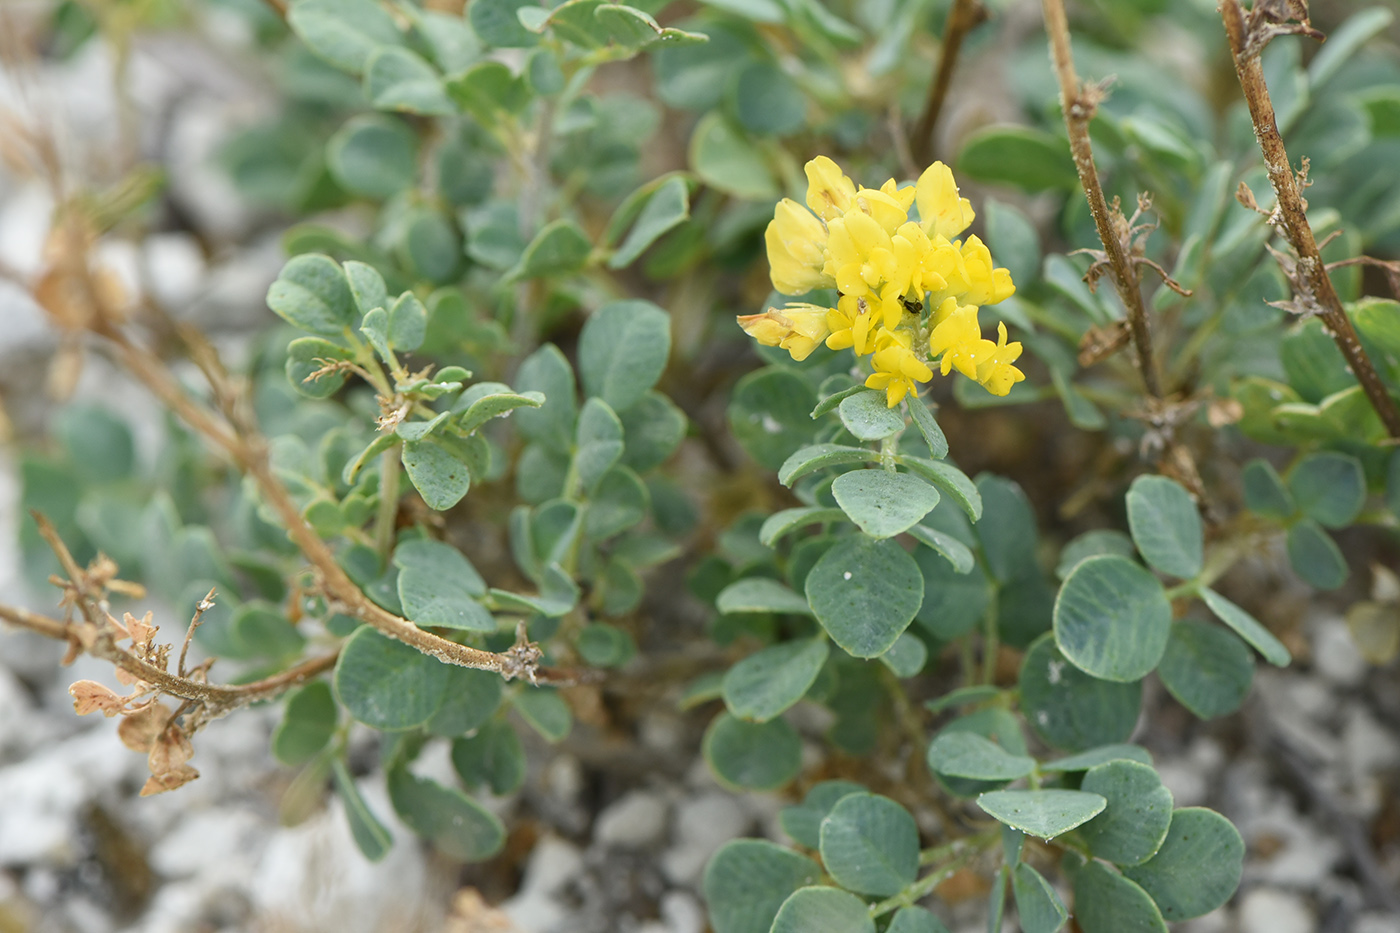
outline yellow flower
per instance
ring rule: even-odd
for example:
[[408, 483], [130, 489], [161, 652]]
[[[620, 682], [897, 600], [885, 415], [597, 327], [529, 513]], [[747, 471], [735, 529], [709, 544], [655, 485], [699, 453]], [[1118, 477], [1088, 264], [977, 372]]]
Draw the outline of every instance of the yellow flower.
[[958, 189], [950, 169], [941, 162], [935, 162], [922, 173], [916, 184], [916, 201], [923, 228], [930, 236], [939, 235], [951, 241], [966, 229], [973, 221], [976, 215], [968, 199], [960, 198]]
[[1024, 374], [1012, 364], [1018, 359], [1022, 352], [1021, 342], [1007, 343], [1007, 330], [1004, 323], [998, 323], [999, 341], [990, 355], [978, 365], [976, 378], [992, 395], [1006, 396], [1014, 384], [1025, 379]]
[[819, 156], [804, 165], [804, 170], [809, 182], [806, 200], [807, 206], [824, 221], [830, 221], [847, 212], [852, 206], [856, 193], [856, 187], [835, 162], [826, 156]]
[[873, 373], [866, 379], [865, 387], [885, 390], [888, 407], [893, 408], [909, 393], [917, 394], [917, 383], [930, 381], [933, 371], [911, 350], [911, 335], [906, 331], [882, 331], [878, 336], [872, 360]]
[[825, 262], [827, 231], [824, 223], [791, 199], [784, 199], [776, 206], [774, 218], [766, 227], [765, 238], [773, 285], [780, 293], [796, 295], [831, 285], [831, 280], [821, 272]]
[[825, 340], [831, 332], [826, 320], [830, 309], [810, 304], [790, 304], [781, 311], [770, 309], [762, 314], [738, 316], [737, 320], [743, 330], [764, 346], [778, 346], [787, 350], [795, 361], [805, 360], [820, 342]]
[[838, 301], [838, 307], [827, 311], [826, 321], [831, 333], [825, 342], [829, 349], [838, 350], [851, 347], [858, 356], [873, 352], [875, 335], [879, 332], [880, 320], [871, 310], [869, 302], [864, 298], [844, 294]]
[[[977, 318], [977, 307], [972, 305], [957, 305], [953, 299], [946, 299], [937, 312], [943, 316], [929, 335], [929, 353], [931, 357], [942, 354], [941, 371], [944, 376], [953, 368], [969, 378], [977, 379], [977, 366], [996, 350], [996, 345], [982, 338]], [[954, 307], [949, 310], [949, 302], [954, 302]]]
[[890, 178], [880, 190], [861, 188], [856, 192], [855, 204], [862, 212], [870, 216], [889, 234], [893, 234], [896, 229], [908, 220], [907, 211], [913, 200], [913, 188], [897, 189], [894, 180]]
[[962, 244], [961, 253], [966, 269], [967, 291], [963, 297], [968, 303], [978, 305], [995, 304], [1012, 295], [1016, 289], [1006, 268], [994, 268], [990, 251], [977, 236], [971, 236]]

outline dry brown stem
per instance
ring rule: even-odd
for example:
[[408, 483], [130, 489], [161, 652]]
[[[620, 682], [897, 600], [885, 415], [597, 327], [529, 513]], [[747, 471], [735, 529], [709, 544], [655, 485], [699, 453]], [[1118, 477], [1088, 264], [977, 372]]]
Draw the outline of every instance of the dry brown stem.
[[1303, 316], [1320, 316], [1390, 436], [1400, 440], [1400, 408], [1388, 392], [1362, 346], [1329, 277], [1306, 213], [1306, 203], [1302, 197], [1299, 174], [1295, 173], [1281, 137], [1259, 56], [1266, 43], [1280, 34], [1299, 34], [1322, 38], [1309, 24], [1307, 6], [1303, 0], [1261, 0], [1247, 13], [1237, 0], [1221, 0], [1219, 7], [1238, 76], [1277, 202], [1276, 215], [1271, 220], [1292, 248], [1293, 255], [1283, 264], [1294, 294], [1288, 309]]
[[54, 581], [65, 590], [64, 604], [79, 617], [63, 621], [16, 607], [0, 605], [0, 618], [14, 625], [68, 643], [77, 650], [109, 662], [138, 681], [150, 685], [156, 692], [200, 704], [202, 721], [210, 720], [259, 700], [268, 699], [334, 666], [338, 652], [312, 659], [273, 676], [247, 684], [226, 686], [211, 684], [194, 676], [175, 675], [117, 644], [120, 630], [106, 610], [106, 592], [111, 581], [93, 568], [83, 568], [77, 563], [48, 519], [37, 513], [33, 514], [41, 535], [57, 555], [65, 576]]
[[933, 137], [935, 127], [948, 91], [962, 42], [970, 31], [989, 17], [980, 0], [954, 0], [946, 21], [941, 43], [937, 69], [925, 106], [913, 131], [913, 156], [916, 166], [926, 166], [932, 161], [934, 153]]
[[1045, 22], [1061, 96], [1062, 109], [1077, 172], [1103, 245], [1103, 263], [1112, 278], [1127, 313], [1138, 368], [1149, 396], [1160, 400], [1162, 393], [1153, 353], [1149, 323], [1141, 292], [1139, 272], [1133, 254], [1134, 227], [1116, 206], [1110, 207], [1104, 194], [1094, 161], [1088, 126], [1105, 93], [1103, 86], [1081, 83], [1075, 71], [1070, 44], [1068, 23], [1062, 0], [1043, 0]]

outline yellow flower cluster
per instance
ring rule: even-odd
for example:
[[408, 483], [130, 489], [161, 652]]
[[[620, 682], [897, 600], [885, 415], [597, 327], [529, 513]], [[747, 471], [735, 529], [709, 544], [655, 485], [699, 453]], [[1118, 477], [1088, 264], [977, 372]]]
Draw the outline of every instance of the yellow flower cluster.
[[[999, 342], [983, 339], [977, 317], [978, 306], [997, 303], [1015, 292], [1008, 270], [994, 267], [988, 248], [975, 236], [957, 239], [976, 217], [969, 201], [960, 196], [950, 169], [939, 161], [928, 168], [914, 186], [898, 187], [892, 178], [878, 189], [858, 188], [831, 159], [821, 155], [804, 166], [809, 184], [805, 208], [789, 198], [779, 203], [764, 235], [774, 288], [792, 296], [832, 286], [841, 294], [834, 309], [802, 303], [737, 318], [744, 330], [763, 345], [783, 347], [800, 362], [822, 342], [832, 349], [852, 348], [858, 356], [870, 355], [873, 372], [865, 385], [885, 391], [890, 408], [931, 378], [934, 359], [945, 376], [954, 368], [1000, 396], [1025, 377], [1013, 364], [1022, 352], [1020, 342], [1008, 344], [1005, 324], [998, 324]], [[917, 206], [919, 222], [909, 220], [910, 206]]]

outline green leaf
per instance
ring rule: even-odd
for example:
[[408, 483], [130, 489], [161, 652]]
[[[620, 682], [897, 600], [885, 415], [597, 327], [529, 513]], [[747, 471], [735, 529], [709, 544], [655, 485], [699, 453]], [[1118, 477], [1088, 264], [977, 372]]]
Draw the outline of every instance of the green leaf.
[[1263, 459], [1255, 459], [1247, 463], [1241, 473], [1245, 504], [1249, 510], [1261, 515], [1281, 521], [1290, 517], [1298, 510], [1292, 496], [1271, 464]]
[[345, 642], [335, 668], [334, 682], [336, 694], [351, 716], [365, 724], [384, 731], [407, 730], [426, 723], [446, 701], [451, 680], [448, 665], [400, 642], [389, 638], [366, 626], [359, 629]]
[[506, 279], [515, 280], [569, 275], [581, 269], [587, 261], [592, 249], [592, 245], [586, 234], [574, 221], [560, 218], [548, 224], [540, 230], [525, 248], [517, 265], [507, 273]]
[[842, 796], [822, 822], [820, 832], [820, 850], [823, 863], [830, 874], [841, 886], [856, 893], [882, 897], [894, 896], [915, 880], [919, 863], [919, 835], [914, 819], [904, 807], [887, 797], [865, 793]]
[[966, 573], [961, 573], [944, 558], [925, 548], [916, 548], [913, 555], [924, 579], [924, 594], [916, 617], [921, 626], [932, 635], [942, 641], [949, 641], [969, 631], [982, 619], [991, 600], [993, 589], [985, 574], [975, 567]]
[[630, 633], [615, 626], [603, 623], [593, 623], [580, 628], [576, 643], [577, 648], [585, 663], [597, 667], [619, 667], [627, 663], [636, 653], [636, 644]]
[[1348, 569], [1340, 550], [1330, 536], [1314, 520], [1305, 518], [1290, 527], [1287, 536], [1287, 550], [1291, 565], [1295, 573], [1306, 582], [1319, 589], [1330, 590], [1339, 588], [1347, 579]]
[[811, 859], [766, 840], [742, 839], [729, 841], [717, 851], [705, 868], [702, 889], [715, 933], [768, 933], [780, 907], [792, 892], [821, 878], [821, 868]]
[[374, 115], [361, 115], [351, 119], [330, 139], [327, 149], [327, 165], [335, 180], [352, 193], [375, 199], [386, 199], [413, 186], [417, 178], [418, 142], [414, 134], [398, 119]]
[[383, 858], [393, 845], [393, 837], [369, 808], [360, 793], [343, 760], [335, 757], [331, 764], [335, 788], [341, 798], [352, 835], [360, 852], [371, 862], [376, 862]]
[[454, 107], [443, 89], [441, 76], [430, 63], [408, 49], [392, 46], [381, 48], [371, 54], [367, 61], [364, 80], [365, 95], [377, 109], [400, 111], [429, 116], [444, 116], [454, 112]]
[[1237, 889], [1242, 874], [1245, 845], [1239, 833], [1229, 820], [1214, 811], [1203, 808], [1185, 808], [1174, 811], [1166, 839], [1156, 854], [1143, 864], [1125, 869], [1124, 874], [1147, 892], [1156, 903], [1165, 919], [1175, 922], [1203, 915], [1225, 904]]
[[1383, 7], [1374, 7], [1353, 13], [1338, 27], [1330, 31], [1326, 42], [1308, 64], [1308, 82], [1315, 91], [1321, 88], [1339, 71], [1360, 52], [1363, 45], [1374, 36], [1384, 31], [1395, 20], [1395, 12]]
[[646, 518], [649, 501], [647, 488], [632, 470], [620, 465], [611, 468], [603, 476], [589, 498], [585, 515], [584, 530], [589, 539], [599, 541], [610, 538], [639, 524]]
[[411, 352], [419, 348], [426, 336], [427, 312], [420, 300], [411, 292], [404, 292], [389, 309], [388, 338], [394, 350]]
[[1097, 794], [1066, 790], [1025, 790], [1021, 791], [994, 791], [980, 795], [976, 801], [979, 807], [1001, 823], [1047, 841], [1083, 824], [1103, 811], [1106, 805], [1105, 798]]
[[852, 463], [871, 463], [879, 461], [879, 454], [869, 449], [833, 444], [816, 444], [802, 447], [791, 454], [781, 465], [778, 470], [778, 479], [784, 486], [791, 486], [794, 481], [802, 476], [820, 469]]
[[434, 435], [427, 435], [423, 439], [404, 442], [401, 458], [409, 479], [430, 508], [436, 511], [443, 511], [457, 504], [466, 494], [470, 487], [472, 478], [462, 445]]
[[370, 0], [297, 0], [287, 12], [288, 25], [316, 55], [343, 70], [356, 74], [363, 72], [371, 55], [385, 45], [402, 44], [403, 38], [393, 18], [378, 4]]
[[286, 374], [289, 381], [299, 394], [312, 398], [327, 398], [339, 390], [346, 380], [344, 371], [336, 371], [311, 380], [310, 376], [325, 367], [322, 360], [341, 361], [351, 359], [352, 353], [335, 343], [316, 337], [303, 337], [294, 340], [288, 345], [287, 352]]
[[473, 0], [467, 10], [472, 28], [480, 39], [488, 45], [497, 48], [530, 47], [538, 44], [539, 38], [523, 26], [517, 15], [518, 10], [534, 7], [532, 0]]
[[1133, 732], [1140, 710], [1142, 689], [1140, 683], [1117, 683], [1092, 677], [1070, 664], [1055, 644], [1052, 635], [1047, 633], [1036, 640], [1028, 650], [1022, 663], [1019, 680], [1023, 710], [1031, 727], [1041, 738], [1054, 747], [1077, 751], [1126, 740]]
[[807, 100], [801, 89], [782, 67], [769, 61], [752, 61], [732, 77], [728, 91], [732, 112], [738, 123], [748, 132], [757, 136], [788, 136], [803, 126], [807, 110]]
[[451, 738], [459, 737], [478, 728], [494, 715], [500, 705], [502, 694], [502, 681], [499, 675], [493, 672], [469, 669], [450, 664], [447, 700], [428, 722], [426, 728], [431, 734]]
[[267, 291], [267, 305], [288, 323], [312, 333], [334, 337], [342, 336], [357, 316], [354, 300], [342, 269], [330, 257], [319, 254], [303, 254], [290, 259]]
[[1020, 126], [993, 126], [977, 132], [968, 137], [957, 157], [956, 172], [958, 176], [989, 183], [1010, 183], [1030, 192], [1059, 189], [1072, 190], [1078, 186], [1078, 176], [1066, 141], [1041, 130]]
[[[911, 472], [936, 485], [952, 499], [968, 516], [972, 522], [980, 521], [983, 511], [983, 502], [979, 487], [958, 468], [944, 461], [935, 461], [901, 454], [896, 460]], [[1021, 567], [1022, 574], [1035, 570], [1033, 566]]]
[[[530, 102], [531, 94], [524, 81], [512, 73], [506, 65], [493, 61], [485, 61], [473, 65], [465, 71], [446, 80], [445, 88], [454, 102], [486, 127], [494, 126], [510, 115], [518, 113]], [[473, 10], [479, 7], [479, 3], [473, 3]]]
[[433, 843], [443, 854], [465, 861], [483, 861], [498, 853], [505, 843], [505, 828], [496, 816], [459, 790], [442, 786], [434, 781], [412, 775], [403, 766], [389, 769], [387, 777], [389, 796], [396, 812], [410, 828]]
[[924, 705], [931, 713], [939, 713], [947, 709], [968, 705], [977, 704], [1002, 696], [1002, 689], [988, 683], [957, 688], [940, 697], [924, 701]]
[[231, 627], [235, 643], [243, 647], [245, 657], [283, 658], [300, 653], [306, 639], [289, 622], [280, 608], [273, 604], [259, 600], [252, 600], [237, 607], [232, 614]]
[[995, 199], [988, 198], [985, 203], [987, 243], [995, 258], [997, 265], [1006, 267], [1011, 274], [1012, 280], [1022, 287], [1039, 277], [1041, 266], [1041, 246], [1036, 227], [1026, 215], [1016, 208]]
[[779, 813], [779, 822], [784, 832], [805, 847], [815, 850], [820, 847], [820, 828], [822, 822], [839, 800], [852, 793], [865, 793], [866, 789], [860, 784], [842, 780], [833, 780], [816, 783], [808, 791], [801, 805], [785, 806]]
[[518, 690], [511, 695], [510, 701], [518, 713], [539, 735], [552, 744], [562, 741], [572, 729], [572, 714], [568, 705], [555, 688], [541, 687], [530, 687]]
[[622, 412], [639, 402], [656, 383], [664, 371], [671, 349], [670, 319], [667, 313], [649, 301], [627, 300], [606, 304], [593, 313], [585, 324], [579, 339], [579, 371], [586, 394], [603, 399], [616, 411]]
[[283, 719], [272, 737], [272, 750], [276, 758], [285, 765], [294, 766], [305, 764], [321, 752], [329, 742], [335, 730], [338, 710], [329, 685], [318, 679], [289, 694]]
[[544, 404], [537, 409], [520, 411], [514, 416], [520, 434], [556, 452], [569, 452], [574, 438], [577, 411], [573, 370], [561, 351], [552, 344], [546, 344], [525, 359], [513, 380], [521, 393], [539, 391], [545, 396]]
[[890, 648], [912, 620], [923, 601], [923, 579], [916, 561], [896, 543], [890, 540], [873, 540], [862, 535], [852, 535], [843, 538], [822, 556], [806, 577], [805, 592], [812, 611], [835, 642], [853, 656], [865, 658], [878, 657]]
[[885, 933], [948, 933], [947, 927], [934, 915], [924, 908], [916, 906], [911, 906], [898, 909]]
[[1110, 744], [1040, 765], [1041, 770], [1045, 772], [1063, 772], [1084, 771], [1106, 762], [1121, 760], [1135, 761], [1148, 765], [1153, 764], [1150, 754], [1140, 746], [1129, 744]]
[[771, 933], [875, 933], [875, 925], [864, 902], [848, 892], [829, 886], [813, 886], [798, 889], [781, 905], [771, 928]]
[[471, 631], [494, 632], [498, 627], [494, 617], [475, 599], [486, 594], [485, 582], [467, 560], [455, 548], [433, 541], [420, 539], [415, 541], [406, 541], [395, 551], [394, 562], [399, 568], [397, 591], [406, 616], [421, 627], [439, 627]]
[[556, 564], [550, 564], [544, 568], [540, 596], [534, 597], [493, 588], [487, 594], [499, 608], [509, 611], [541, 614], [552, 618], [562, 616], [576, 605], [580, 594], [577, 584]]
[[712, 111], [700, 119], [692, 135], [689, 148], [689, 163], [691, 168], [704, 183], [717, 190], [747, 200], [772, 202], [780, 193], [779, 186], [763, 153], [717, 111]]
[[768, 647], [734, 665], [726, 674], [722, 683], [723, 695], [727, 707], [734, 716], [750, 721], [765, 722], [776, 717], [801, 699], [815, 681], [828, 657], [829, 647], [825, 639], [820, 637], [782, 643]]
[[842, 423], [850, 433], [860, 440], [882, 440], [903, 431], [905, 427], [904, 419], [898, 410], [887, 407], [883, 391], [867, 390], [844, 398], [839, 404], [838, 409]]
[[928, 659], [928, 649], [923, 640], [908, 631], [899, 636], [894, 645], [880, 657], [880, 661], [897, 677], [902, 679], [915, 676], [922, 671]]
[[576, 446], [572, 468], [584, 490], [590, 493], [596, 489], [602, 478], [620, 458], [624, 446], [622, 424], [610, 406], [600, 398], [593, 397], [585, 403], [578, 419]]
[[495, 795], [509, 794], [519, 788], [524, 781], [526, 766], [523, 746], [517, 732], [506, 722], [496, 719], [486, 723], [472, 737], [455, 739], [452, 745], [451, 757], [454, 768], [465, 784], [473, 789], [488, 786]]
[[1027, 863], [1017, 863], [1012, 874], [1012, 884], [1021, 926], [1022, 933], [1056, 933], [1068, 918], [1068, 913], [1059, 895], [1044, 877]]
[[810, 615], [812, 611], [805, 598], [777, 581], [764, 577], [753, 577], [736, 581], [725, 588], [716, 599], [716, 606], [722, 614], [738, 613], [768, 612]]
[[1134, 481], [1126, 498], [1130, 528], [1133, 539], [1148, 564], [1162, 573], [1185, 579], [1193, 578], [1200, 572], [1203, 560], [1203, 527], [1195, 504], [1187, 490], [1175, 481], [1162, 476], [1144, 475]]
[[1003, 583], [1026, 575], [1038, 573], [1036, 550], [1038, 538], [1033, 511], [1021, 487], [1011, 480], [990, 475], [979, 476], [976, 484], [983, 506], [983, 517], [977, 521], [975, 528], [989, 569], [995, 579]]
[[793, 531], [811, 524], [832, 522], [845, 519], [845, 514], [841, 509], [803, 506], [779, 511], [766, 519], [760, 529], [759, 541], [766, 546], [772, 547], [777, 540]]
[[1099, 679], [1123, 682], [1137, 681], [1152, 671], [1162, 656], [1170, 632], [1171, 606], [1161, 585], [1149, 571], [1124, 558], [1110, 555], [1090, 558], [1079, 564], [1064, 583], [1054, 605], [1054, 635], [1058, 648], [1077, 668]]
[[387, 308], [389, 304], [386, 285], [382, 276], [376, 268], [366, 263], [354, 260], [347, 260], [342, 266], [356, 306], [362, 316], [375, 308]]
[[925, 516], [939, 502], [939, 493], [932, 485], [910, 474], [891, 473], [880, 469], [869, 470], [854, 470], [837, 477], [831, 487], [832, 494], [847, 516], [872, 538], [890, 538], [907, 530]]
[[1155, 855], [1165, 840], [1172, 818], [1173, 795], [1162, 783], [1157, 773], [1151, 766], [1134, 761], [1118, 760], [1097, 765], [1087, 771], [1080, 786], [1082, 791], [1098, 794], [1107, 800], [1106, 809], [1079, 829], [1095, 856], [1122, 865], [1138, 865]]
[[1074, 877], [1074, 897], [1076, 921], [1085, 933], [1168, 933], [1168, 929], [1158, 908], [1151, 897], [1140, 886], [1097, 862], [1090, 862], [1078, 870]]
[[809, 413], [816, 402], [816, 395], [810, 384], [794, 372], [777, 368], [766, 368], [744, 376], [735, 386], [728, 409], [728, 420], [734, 437], [751, 457], [767, 469], [777, 470], [791, 454], [810, 440], [815, 430]]
[[1097, 530], [1084, 533], [1071, 540], [1063, 549], [1056, 570], [1056, 575], [1063, 580], [1084, 560], [1090, 557], [1112, 554], [1132, 559], [1136, 553], [1132, 539], [1121, 531], [1113, 530]]
[[1291, 654], [1281, 641], [1243, 609], [1211, 589], [1202, 587], [1199, 595], [1213, 613], [1262, 655], [1270, 663], [1281, 667], [1291, 663]]
[[685, 437], [688, 421], [684, 413], [669, 398], [654, 390], [649, 390], [636, 402], [618, 413], [624, 429], [624, 444], [623, 463], [638, 473], [645, 473], [661, 465], [675, 452]]
[[[971, 732], [994, 741], [1013, 755], [1027, 755], [1028, 751], [1019, 720], [1005, 709], [988, 707], [960, 717], [945, 725], [935, 737], [954, 732]], [[956, 796], [969, 797], [1004, 786], [1006, 782], [992, 782], [943, 776], [935, 773], [940, 783]]]
[[716, 775], [729, 785], [752, 790], [774, 790], [784, 785], [797, 775], [801, 765], [801, 740], [793, 728], [784, 720], [780, 718], [761, 723], [744, 722], [725, 711], [715, 718], [706, 731], [702, 745], [703, 755]]
[[926, 404], [920, 399], [914, 396], [906, 398], [906, 404], [915, 425], [919, 430], [929, 448], [931, 457], [935, 460], [941, 460], [947, 456], [949, 449], [946, 438]]
[[929, 746], [927, 758], [930, 769], [942, 775], [993, 781], [1010, 781], [1027, 775], [1035, 771], [1036, 761], [1028, 756], [1011, 754], [989, 739], [972, 732], [956, 731], [941, 733]]
[[[908, 530], [912, 537], [944, 557], [951, 565], [954, 571], [959, 574], [968, 574], [975, 568], [975, 557], [968, 547], [952, 536], [920, 524], [916, 524]], [[927, 595], [927, 585], [925, 589]]]
[[504, 417], [519, 408], [541, 408], [547, 399], [543, 393], [536, 391], [516, 393], [502, 383], [486, 382], [476, 384], [465, 390], [452, 408], [460, 413], [457, 417], [457, 428], [464, 434], [472, 433], [493, 418]]
[[628, 266], [663, 235], [689, 218], [689, 187], [685, 179], [677, 175], [670, 178], [652, 192], [641, 209], [627, 236], [609, 259], [608, 268], [619, 269]]
[[1249, 690], [1254, 670], [1253, 656], [1243, 642], [1230, 631], [1213, 625], [1184, 619], [1173, 625], [1171, 636], [1157, 672], [1170, 693], [1200, 719], [1210, 719], [1233, 712], [1240, 707]]
[[1323, 526], [1333, 529], [1345, 527], [1355, 520], [1364, 504], [1366, 493], [1365, 477], [1360, 462], [1351, 456], [1326, 451], [1308, 455], [1289, 474], [1288, 487], [1302, 512]]

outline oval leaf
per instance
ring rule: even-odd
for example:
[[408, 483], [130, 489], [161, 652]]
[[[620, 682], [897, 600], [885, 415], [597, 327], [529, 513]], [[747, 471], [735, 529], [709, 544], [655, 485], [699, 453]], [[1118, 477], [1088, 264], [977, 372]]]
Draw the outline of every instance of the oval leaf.
[[1155, 855], [1165, 840], [1172, 817], [1173, 796], [1151, 766], [1132, 761], [1119, 760], [1097, 765], [1087, 772], [1081, 784], [1081, 790], [1103, 796], [1108, 802], [1104, 812], [1081, 827], [1080, 831], [1094, 855], [1120, 865], [1136, 865]]
[[1098, 794], [1067, 790], [1025, 790], [1021, 791], [994, 791], [980, 795], [977, 799], [978, 806], [1001, 823], [1028, 834], [1047, 840], [1080, 826], [1103, 811], [1108, 801]]
[[874, 933], [875, 926], [864, 902], [848, 892], [833, 887], [816, 886], [802, 888], [793, 893], [781, 906], [771, 928], [771, 933]]
[[1152, 671], [1163, 654], [1170, 630], [1171, 606], [1160, 583], [1151, 573], [1125, 558], [1110, 555], [1091, 558], [1079, 564], [1065, 582], [1055, 602], [1053, 618], [1055, 641], [1062, 653], [1081, 670], [1100, 679], [1124, 682], [1137, 681]]
[[1166, 839], [1154, 857], [1139, 866], [1124, 869], [1124, 874], [1143, 888], [1157, 904], [1163, 917], [1174, 922], [1200, 916], [1222, 906], [1235, 892], [1242, 874], [1245, 845], [1239, 833], [1225, 816], [1205, 808], [1187, 808], [1174, 811]]
[[770, 720], [799, 701], [816, 679], [829, 654], [829, 647], [825, 638], [813, 638], [771, 646], [739, 662], [727, 672], [722, 683], [724, 699], [731, 713], [739, 718], [759, 722]]
[[1196, 505], [1185, 488], [1174, 481], [1161, 476], [1142, 476], [1134, 481], [1126, 497], [1129, 522], [1133, 539], [1148, 564], [1161, 572], [1184, 579], [1192, 578], [1200, 572], [1203, 559], [1203, 528]]
[[726, 712], [716, 717], [705, 733], [702, 749], [705, 758], [719, 778], [734, 786], [755, 790], [773, 790], [787, 783], [798, 773], [801, 763], [801, 740], [793, 728], [781, 718], [762, 723], [745, 722]]
[[837, 477], [831, 486], [832, 494], [847, 516], [872, 538], [888, 538], [905, 531], [924, 517], [939, 501], [939, 493], [933, 486], [915, 476], [876, 469], [851, 471]]
[[834, 879], [850, 891], [880, 897], [893, 896], [915, 880], [919, 862], [918, 830], [913, 818], [903, 806], [886, 797], [870, 794], [852, 794], [841, 799], [821, 823], [820, 848], [823, 864]]
[[923, 578], [915, 560], [897, 544], [889, 540], [872, 540], [862, 535], [851, 535], [840, 540], [819, 559], [808, 575], [805, 584], [806, 595], [812, 611], [836, 643], [855, 657], [869, 658], [878, 657], [890, 648], [912, 620], [923, 602]]

